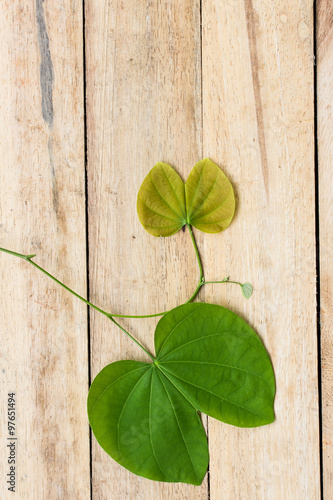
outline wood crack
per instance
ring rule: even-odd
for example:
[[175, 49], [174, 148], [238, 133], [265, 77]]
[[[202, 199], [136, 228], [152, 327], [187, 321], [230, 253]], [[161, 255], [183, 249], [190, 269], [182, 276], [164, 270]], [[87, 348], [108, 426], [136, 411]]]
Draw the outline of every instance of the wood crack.
[[49, 39], [45, 21], [44, 7], [43, 6], [44, 0], [36, 0], [36, 15], [37, 27], [38, 43], [41, 57], [40, 70], [41, 103], [42, 109], [42, 115], [45, 122], [52, 129], [53, 121], [53, 88], [54, 76], [53, 65], [51, 57]]
[[265, 137], [265, 133], [262, 104], [260, 85], [258, 66], [258, 56], [254, 22], [255, 24], [252, 0], [244, 0], [245, 11], [250, 54], [252, 78], [256, 112], [258, 134], [261, 162], [262, 173], [267, 200], [269, 197], [269, 183], [268, 164]]

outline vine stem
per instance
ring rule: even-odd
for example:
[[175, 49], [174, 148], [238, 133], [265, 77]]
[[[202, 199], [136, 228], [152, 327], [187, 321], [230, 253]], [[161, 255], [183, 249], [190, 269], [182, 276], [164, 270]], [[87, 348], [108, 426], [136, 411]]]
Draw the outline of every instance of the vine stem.
[[[137, 344], [151, 359], [155, 361], [155, 359], [149, 351], [143, 346], [127, 331], [114, 319], [114, 317], [125, 318], [148, 318], [161, 316], [170, 311], [165, 311], [161, 313], [157, 313], [149, 315], [125, 315], [109, 313], [95, 305], [71, 289], [66, 285], [33, 261], [32, 259], [37, 255], [35, 254], [25, 255], [0, 247], [0, 251], [4, 252], [27, 261], [37, 269], [50, 278], [59, 285], [89, 306], [107, 317]], [[199, 268], [200, 274], [199, 282], [193, 294], [185, 303], [189, 303], [194, 299], [202, 286], [209, 283], [222, 283], [227, 282], [242, 285], [237, 282], [223, 280], [223, 281], [205, 281], [203, 273], [203, 268], [199, 252], [191, 226], [186, 224], [189, 230], [191, 238], [195, 251]]]
[[144, 350], [147, 355], [154, 361], [155, 361], [155, 359], [153, 355], [140, 343], [126, 330], [111, 316], [109, 316], [109, 319], [117, 326], [134, 341], [140, 348]]
[[[151, 353], [126, 330], [114, 319], [114, 317], [129, 318], [147, 318], [161, 316], [166, 312], [149, 315], [133, 316], [135, 315], [120, 315], [107, 312], [92, 303], [77, 293], [33, 261], [32, 258], [36, 256], [36, 254], [25, 255], [0, 247], [0, 251], [1, 251], [25, 260], [31, 264], [37, 269], [50, 278], [59, 285], [89, 306], [107, 317], [127, 335], [154, 361], [156, 360]], [[201, 261], [194, 237], [191, 227], [188, 225], [198, 261], [200, 272], [200, 280], [196, 289], [190, 298], [186, 303], [191, 302], [195, 297], [203, 284], [203, 274]]]
[[205, 284], [212, 284], [229, 283], [236, 284], [242, 286], [242, 283], [229, 280], [222, 280], [220, 281], [205, 281]]
[[[44, 269], [30, 259], [36, 256], [36, 254], [28, 255], [21, 254], [13, 251], [2, 248], [0, 250], [4, 252], [23, 259], [31, 263], [35, 267], [49, 277], [58, 284], [91, 307], [109, 318], [113, 317], [120, 318], [130, 318], [134, 319], [149, 318], [162, 316], [168, 311], [164, 311], [164, 312], [145, 315], [133, 315], [119, 314], [109, 313], [103, 310], [72, 290]], [[190, 225], [187, 223], [196, 254], [200, 272], [200, 279], [198, 284], [194, 292], [191, 296], [185, 303], [190, 303], [196, 296], [200, 289], [204, 285], [203, 270], [202, 265], [199, 253], [192, 230]]]
[[[200, 289], [200, 282], [202, 287], [204, 282], [204, 278], [203, 269], [200, 256], [198, 249], [193, 232], [190, 224], [186, 224], [189, 230], [192, 241], [195, 251], [199, 267], [200, 275], [199, 287], [198, 290]], [[195, 295], [196, 294], [194, 294], [193, 299]], [[190, 298], [189, 302], [191, 300]]]
[[149, 351], [141, 344], [127, 331], [119, 324], [115, 321], [111, 314], [105, 311], [93, 304], [77, 293], [71, 289], [40, 266], [31, 260], [36, 254], [25, 255], [18, 253], [0, 247], [0, 250], [11, 255], [21, 258], [27, 261], [44, 274], [50, 278], [66, 290], [94, 309], [101, 313], [107, 317], [127, 335], [155, 362], [155, 359]]

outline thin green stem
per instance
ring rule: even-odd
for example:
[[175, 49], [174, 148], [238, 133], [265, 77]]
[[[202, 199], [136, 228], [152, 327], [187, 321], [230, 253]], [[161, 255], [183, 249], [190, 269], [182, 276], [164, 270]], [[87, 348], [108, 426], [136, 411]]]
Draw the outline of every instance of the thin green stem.
[[[147, 315], [124, 315], [109, 313], [95, 305], [77, 293], [33, 261], [32, 259], [36, 254], [27, 255], [21, 254], [4, 248], [0, 248], [0, 251], [4, 252], [27, 261], [44, 274], [73, 295], [94, 309], [110, 319], [115, 324], [135, 342], [149, 356], [154, 360], [156, 360], [134, 337], [115, 321], [114, 317], [127, 318], [146, 318], [162, 316], [169, 311]], [[191, 302], [195, 297], [203, 284], [203, 278], [201, 261], [191, 228], [188, 226], [197, 256], [200, 272], [200, 280], [195, 291], [186, 303]]]
[[212, 284], [225, 283], [229, 283], [236, 284], [242, 286], [242, 283], [237, 282], [228, 280], [222, 280], [220, 281], [205, 281], [205, 284]]
[[[192, 242], [194, 247], [198, 263], [199, 268], [200, 276], [199, 282], [194, 292], [189, 299], [185, 302], [186, 304], [192, 302], [198, 293], [201, 287], [205, 284], [205, 280], [203, 274], [203, 267], [201, 261], [200, 255], [198, 250], [193, 232], [191, 226], [188, 224], [186, 224], [189, 230], [191, 237]], [[170, 311], [163, 311], [165, 312], [148, 315], [133, 316], [135, 315], [121, 315], [111, 314], [115, 317], [132, 318], [148, 318], [161, 316], [165, 314]]]
[[[85, 303], [91, 307], [104, 315], [109, 318], [113, 317], [122, 318], [127, 318], [136, 319], [157, 317], [162, 316], [170, 311], [166, 311], [159, 313], [150, 314], [144, 315], [133, 315], [119, 314], [109, 313], [103, 310], [90, 302], [80, 295], [75, 292], [44, 269], [30, 259], [36, 256], [35, 254], [27, 255], [22, 254], [9, 250], [0, 247], [0, 251], [4, 252], [23, 259], [29, 262], [43, 273], [49, 277], [58, 284], [78, 298]], [[203, 270], [201, 260], [191, 227], [188, 223], [187, 225], [190, 232], [191, 237], [194, 247], [197, 258], [200, 274], [200, 280], [194, 292], [191, 296], [185, 303], [190, 303], [196, 296], [200, 289], [204, 285]]]
[[66, 290], [85, 303], [94, 309], [106, 316], [134, 341], [146, 354], [154, 360], [156, 360], [135, 338], [113, 319], [112, 315], [109, 313], [96, 306], [86, 299], [72, 290], [40, 266], [31, 260], [35, 255], [25, 255], [14, 252], [6, 249], [0, 248], [0, 251], [2, 251], [12, 255], [23, 259], [27, 261], [44, 274], [50, 278]]
[[185, 302], [186, 304], [192, 302], [196, 296], [200, 289], [205, 283], [202, 279], [198, 284], [196, 289], [190, 298]]
[[62, 287], [78, 298], [85, 303], [104, 315], [108, 317], [110, 316], [108, 313], [96, 306], [74, 291], [68, 287], [66, 285], [49, 273], [44, 269], [33, 261], [31, 259], [36, 255], [25, 255], [14, 252], [6, 249], [0, 248], [0, 251], [2, 251], [23, 259], [27, 261], [44, 274], [50, 278]]
[[26, 255], [20, 254], [4, 248], [0, 248], [0, 251], [13, 255], [26, 260], [30, 260], [32, 258], [36, 256], [36, 254]]
[[142, 349], [143, 349], [148, 356], [154, 361], [155, 361], [155, 359], [151, 353], [147, 350], [126, 330], [111, 316], [109, 316], [109, 319], [117, 326], [127, 335]]
[[203, 284], [204, 277], [202, 264], [198, 249], [196, 243], [194, 235], [190, 224], [187, 224], [191, 237], [192, 241], [195, 251], [199, 267], [200, 275], [200, 280], [199, 284], [201, 283]]

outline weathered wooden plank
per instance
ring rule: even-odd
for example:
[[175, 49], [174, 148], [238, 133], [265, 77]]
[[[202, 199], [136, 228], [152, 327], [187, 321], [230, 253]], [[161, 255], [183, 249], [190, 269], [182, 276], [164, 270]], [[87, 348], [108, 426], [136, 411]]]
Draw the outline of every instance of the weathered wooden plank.
[[320, 296], [321, 304], [320, 319], [321, 323], [322, 383], [323, 469], [324, 498], [329, 498], [333, 493], [333, 392], [332, 388], [333, 372], [333, 305], [332, 301], [333, 261], [332, 236], [333, 232], [333, 211], [332, 207], [333, 191], [332, 173], [333, 155], [333, 126], [332, 103], [333, 68], [333, 4], [326, 0], [319, 0], [317, 8], [317, 107], [319, 179], [319, 223], [320, 245]]
[[[0, 17], [2, 21], [0, 56], [2, 66], [0, 100], [1, 116], [0, 245], [26, 254], [37, 253], [35, 261], [84, 295], [86, 289], [84, 159], [82, 4], [80, 0], [53, 2], [12, 0], [0, 2]], [[86, 411], [86, 395], [88, 386], [87, 325], [86, 307], [23, 260], [0, 253], [1, 305], [0, 313], [1, 333], [1, 381], [0, 430], [2, 446], [0, 498], [12, 498], [12, 493], [7, 490], [6, 477], [9, 467], [5, 453], [7, 433], [7, 392], [15, 390], [17, 402], [17, 430], [16, 497], [24, 499], [90, 498], [89, 469], [89, 435]]]
[[270, 426], [254, 429], [238, 429], [209, 420], [211, 499], [318, 499], [320, 494], [317, 376], [315, 233], [313, 69], [313, 27], [312, 2], [265, 2], [258, 0], [203, 1], [203, 153], [219, 163], [234, 182], [238, 199], [238, 210], [232, 226], [220, 236], [205, 237], [205, 265], [216, 280], [228, 274], [238, 280], [251, 281], [254, 286], [254, 296], [248, 303], [232, 285], [205, 290], [206, 301], [225, 304], [249, 321], [264, 341], [274, 364], [277, 385], [276, 422]]
[[[157, 161], [165, 161], [175, 166], [184, 179], [196, 161], [201, 158], [200, 8], [198, 0], [153, 2], [125, 1], [101, 2], [93, 0], [87, 3], [86, 15], [88, 154], [88, 172], [90, 283], [91, 299], [108, 310], [116, 313], [145, 314], [166, 310], [185, 301], [195, 289], [198, 279], [198, 269], [189, 234], [181, 232], [170, 238], [155, 238], [144, 231], [136, 215], [136, 198], [141, 182]], [[188, 498], [207, 499], [207, 480], [199, 487], [151, 482], [133, 475], [113, 462], [93, 439], [93, 498], [179, 499]], [[93, 376], [109, 362], [130, 358], [150, 360], [106, 318], [92, 312], [91, 318], [92, 372]], [[157, 319], [141, 320], [121, 320], [127, 329], [152, 350], [154, 329]]]

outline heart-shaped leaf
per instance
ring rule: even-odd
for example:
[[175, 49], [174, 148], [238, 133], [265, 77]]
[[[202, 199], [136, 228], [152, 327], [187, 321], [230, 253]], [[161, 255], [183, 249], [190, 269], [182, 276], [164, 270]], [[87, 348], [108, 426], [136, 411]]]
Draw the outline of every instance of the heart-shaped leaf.
[[137, 211], [141, 222], [145, 229], [151, 234], [155, 236], [169, 236], [175, 233], [186, 224], [185, 199], [185, 190], [184, 183], [172, 167], [165, 163], [159, 162], [153, 167], [144, 180], [139, 191], [137, 201]]
[[235, 198], [231, 183], [219, 168], [209, 158], [200, 161], [194, 166], [185, 184], [173, 168], [164, 163], [157, 163], [149, 173], [143, 182], [138, 193], [137, 208], [140, 221], [146, 230], [154, 236], [168, 236], [174, 234], [187, 223], [207, 233], [217, 233], [227, 228], [232, 220], [235, 209]]
[[231, 183], [221, 170], [210, 159], [205, 159], [198, 162], [192, 170], [185, 184], [187, 222], [203, 232], [210, 233], [217, 233], [226, 229], [230, 224], [235, 211], [235, 201], [234, 192]]
[[242, 427], [254, 427], [274, 422], [273, 406], [275, 391], [274, 373], [268, 354], [259, 338], [246, 322], [230, 311], [220, 306], [200, 303], [190, 303], [178, 307], [163, 316], [156, 328], [155, 337], [156, 359], [153, 364], [133, 361], [121, 361], [110, 364], [99, 373], [93, 382], [88, 395], [88, 411], [90, 424], [97, 440], [107, 453], [119, 463], [136, 474], [154, 480], [200, 484], [206, 471], [208, 460], [207, 441], [198, 414], [198, 410], [227, 423]]

